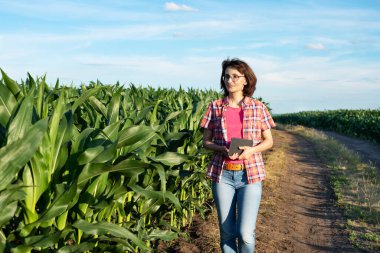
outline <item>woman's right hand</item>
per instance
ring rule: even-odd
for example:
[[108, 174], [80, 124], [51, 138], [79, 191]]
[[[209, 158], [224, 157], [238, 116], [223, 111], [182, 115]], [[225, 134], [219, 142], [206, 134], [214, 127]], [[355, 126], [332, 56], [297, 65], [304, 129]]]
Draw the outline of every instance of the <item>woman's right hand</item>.
[[203, 144], [203, 146], [204, 148], [212, 150], [216, 152], [220, 152], [223, 156], [228, 157], [228, 155], [229, 149], [225, 146], [223, 146], [213, 143], [212, 138], [212, 131], [209, 129], [204, 129]]
[[220, 146], [221, 148], [220, 152], [221, 152], [223, 156], [228, 157], [228, 155], [229, 149], [225, 146]]

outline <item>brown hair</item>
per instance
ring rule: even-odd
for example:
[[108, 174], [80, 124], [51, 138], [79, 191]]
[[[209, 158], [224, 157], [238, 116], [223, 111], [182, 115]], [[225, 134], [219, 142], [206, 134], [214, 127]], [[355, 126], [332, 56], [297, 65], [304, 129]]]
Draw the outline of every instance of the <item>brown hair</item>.
[[243, 93], [243, 95], [246, 96], [251, 97], [253, 94], [256, 88], [256, 84], [257, 80], [256, 76], [250, 66], [245, 62], [237, 58], [230, 59], [228, 58], [222, 62], [222, 71], [220, 80], [221, 88], [223, 89], [225, 97], [226, 96], [228, 96], [228, 91], [226, 87], [224, 82], [223, 77], [227, 68], [231, 68], [235, 69], [244, 75], [248, 84], [244, 86]]

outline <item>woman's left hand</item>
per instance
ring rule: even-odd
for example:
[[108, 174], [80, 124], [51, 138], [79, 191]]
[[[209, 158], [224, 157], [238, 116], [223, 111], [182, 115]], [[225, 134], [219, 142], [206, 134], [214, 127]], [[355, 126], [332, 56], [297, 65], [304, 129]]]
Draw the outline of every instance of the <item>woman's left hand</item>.
[[238, 158], [240, 160], [245, 160], [249, 159], [249, 158], [254, 152], [254, 148], [249, 146], [240, 146], [239, 149], [244, 151], [243, 152]]

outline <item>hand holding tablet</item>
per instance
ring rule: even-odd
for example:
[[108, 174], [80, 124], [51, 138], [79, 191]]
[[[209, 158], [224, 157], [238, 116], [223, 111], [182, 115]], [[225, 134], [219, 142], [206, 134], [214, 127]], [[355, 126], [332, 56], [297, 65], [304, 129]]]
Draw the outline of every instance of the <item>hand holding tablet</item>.
[[231, 156], [236, 153], [239, 155], [244, 151], [238, 148], [242, 146], [247, 146], [252, 147], [253, 145], [253, 140], [238, 138], [231, 138], [231, 142], [229, 150], [228, 155]]

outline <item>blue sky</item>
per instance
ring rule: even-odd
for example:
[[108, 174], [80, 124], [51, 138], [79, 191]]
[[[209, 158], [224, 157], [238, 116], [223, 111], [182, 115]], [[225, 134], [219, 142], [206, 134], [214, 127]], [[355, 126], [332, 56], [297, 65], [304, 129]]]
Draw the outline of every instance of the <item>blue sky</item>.
[[79, 84], [97, 80], [107, 84], [122, 83], [158, 87], [188, 87], [219, 90], [219, 79], [222, 61], [228, 57], [237, 57], [249, 63], [258, 77], [257, 89], [254, 96], [260, 96], [270, 103], [274, 113], [282, 113], [306, 110], [349, 109], [380, 109], [380, 0], [344, 1], [327, 0], [267, 1], [143, 1], [114, 0], [102, 1], [0, 1], [0, 67], [12, 78], [18, 80], [25, 79], [28, 71], [33, 77], [46, 74], [48, 82], [54, 84], [58, 77], [62, 84]]

